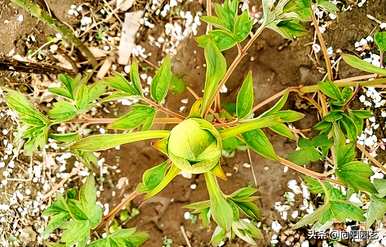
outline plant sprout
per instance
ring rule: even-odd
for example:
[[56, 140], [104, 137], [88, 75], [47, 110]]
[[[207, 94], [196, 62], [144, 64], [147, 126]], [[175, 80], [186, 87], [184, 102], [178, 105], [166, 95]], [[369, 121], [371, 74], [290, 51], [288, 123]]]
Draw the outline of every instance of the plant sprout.
[[[206, 61], [206, 74], [203, 96], [196, 99], [186, 117], [163, 106], [169, 91], [176, 78], [172, 71], [171, 57], [166, 56], [156, 72], [150, 88], [150, 98], [145, 94], [140, 81], [138, 62], [133, 59], [129, 80], [119, 73], [88, 85], [90, 75], [79, 76], [72, 78], [66, 75], [60, 75], [61, 87], [50, 88], [50, 92], [57, 96], [57, 100], [46, 114], [39, 111], [21, 93], [5, 88], [7, 105], [19, 114], [24, 150], [29, 155], [39, 149], [43, 149], [48, 137], [61, 142], [91, 169], [95, 169], [96, 158], [93, 152], [105, 150], [125, 144], [148, 140], [153, 140], [152, 146], [168, 157], [165, 161], [146, 170], [136, 190], [102, 220], [100, 207], [96, 205], [94, 177], [90, 176], [78, 193], [71, 190], [64, 196], [59, 197], [44, 213], [51, 217], [47, 230], [47, 234], [57, 228], [64, 229], [60, 243], [70, 246], [138, 246], [148, 237], [143, 233], [138, 233], [133, 229], [122, 229], [109, 233], [108, 237], [89, 243], [91, 233], [112, 219], [125, 204], [141, 194], [146, 200], [158, 194], [180, 173], [203, 174], [209, 196], [208, 200], [185, 205], [208, 227], [212, 221], [216, 224], [211, 241], [214, 246], [228, 238], [232, 239], [236, 236], [251, 244], [256, 244], [255, 239], [263, 236], [255, 223], [260, 217], [260, 211], [256, 204], [256, 188], [250, 187], [241, 188], [230, 194], [225, 194], [219, 186], [218, 179], [227, 180], [221, 165], [221, 155], [224, 147], [243, 145], [265, 158], [274, 160], [302, 174], [312, 193], [321, 194], [325, 203], [313, 213], [305, 217], [296, 224], [295, 228], [310, 224], [318, 228], [347, 220], [366, 221], [369, 226], [382, 217], [386, 209], [384, 179], [369, 180], [372, 173], [370, 166], [357, 159], [355, 144], [356, 138], [363, 129], [364, 120], [371, 116], [370, 112], [351, 108], [350, 104], [355, 96], [352, 86], [375, 86], [386, 83], [384, 78], [362, 81], [351, 78], [338, 81], [326, 80], [313, 85], [287, 88], [259, 104], [254, 106], [253, 74], [249, 71], [240, 85], [233, 111], [224, 109], [220, 101], [219, 90], [226, 82], [253, 43], [265, 28], [272, 29], [286, 38], [294, 38], [305, 33], [304, 24], [312, 19], [314, 6], [318, 6], [335, 11], [326, 1], [280, 0], [274, 5], [275, 1], [263, 0], [264, 16], [262, 22], [245, 45], [241, 45], [255, 28], [247, 10], [239, 14], [239, 0], [225, 0], [224, 4], [214, 4], [216, 16], [203, 16], [203, 20], [215, 28], [196, 38], [198, 43], [203, 49]], [[290, 93], [294, 92], [304, 97], [318, 110], [321, 120], [314, 128], [316, 134], [312, 137], [300, 137], [288, 124], [302, 119], [304, 115], [296, 111], [283, 109]], [[126, 98], [138, 100], [126, 114], [116, 119], [91, 118], [86, 115], [95, 105]], [[108, 128], [123, 132], [115, 134], [102, 134], [83, 137], [77, 132], [62, 134], [54, 133], [53, 125], [67, 123], [108, 124]], [[288, 159], [278, 155], [265, 133], [267, 129], [297, 142], [299, 149], [289, 154]], [[349, 194], [343, 195], [335, 185], [346, 186], [350, 192], [363, 191], [371, 202], [365, 218], [364, 210], [348, 202]], [[382, 76], [386, 76], [386, 69], [373, 66], [352, 55], [343, 55], [343, 60], [353, 67]], [[318, 160], [329, 162], [329, 168], [322, 174], [302, 166]], [[229, 66], [221, 52], [236, 46], [239, 53]], [[376, 35], [379, 48], [383, 52], [385, 48], [385, 33]], [[261, 107], [277, 100], [269, 110], [259, 114]], [[168, 124], [166, 129], [158, 129], [152, 126], [157, 123]], [[317, 92], [320, 96], [320, 102], [315, 100], [308, 94]], [[74, 239], [75, 232], [79, 236]]]

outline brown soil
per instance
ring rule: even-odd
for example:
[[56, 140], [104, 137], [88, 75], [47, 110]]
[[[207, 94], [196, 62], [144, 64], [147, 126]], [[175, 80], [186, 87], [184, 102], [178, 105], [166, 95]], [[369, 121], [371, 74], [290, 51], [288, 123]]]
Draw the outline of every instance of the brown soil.
[[[312, 84], [321, 79], [322, 75], [318, 70], [318, 66], [311, 61], [308, 56], [311, 48], [308, 44], [312, 39], [311, 35], [292, 42], [287, 41], [271, 31], [265, 31], [260, 39], [256, 42], [230, 79], [228, 85], [229, 94], [225, 94], [224, 101], [234, 99], [236, 90], [247, 71], [253, 70], [256, 96], [255, 100], [258, 102], [289, 86]], [[161, 193], [153, 199], [140, 207], [141, 213], [129, 225], [150, 232], [151, 239], [144, 245], [151, 247], [161, 246], [163, 236], [173, 239], [173, 246], [187, 246], [179, 227], [183, 225], [191, 240], [192, 247], [207, 246], [212, 232], [201, 228], [200, 224], [193, 224], [183, 218], [184, 211], [183, 205], [208, 198], [202, 176], [189, 180], [179, 176]], [[12, 49], [16, 49], [22, 55], [26, 53], [23, 41], [32, 32], [37, 38], [39, 44], [45, 43], [47, 35], [52, 34], [51, 30], [24, 12], [9, 5], [9, 0], [3, 0], [0, 9], [0, 54], [8, 54]], [[262, 208], [262, 223], [270, 227], [272, 220], [279, 218], [273, 207], [274, 202], [282, 200], [283, 193], [288, 190], [287, 185], [288, 180], [300, 176], [292, 171], [284, 173], [281, 165], [252, 154], [252, 159], [257, 181], [260, 197], [259, 203]], [[386, 13], [386, 0], [379, 1], [368, 1], [370, 7], [356, 8], [350, 12], [340, 13], [336, 22], [326, 36], [326, 40], [329, 46], [346, 50], [351, 50], [355, 41], [370, 33], [375, 24], [366, 18], [366, 14], [371, 14], [377, 17], [382, 17], [382, 13]], [[107, 164], [115, 162], [116, 156], [120, 157], [120, 168], [122, 172], [129, 179], [128, 191], [134, 190], [136, 185], [141, 179], [142, 173], [148, 168], [164, 160], [163, 156], [146, 143], [123, 145], [119, 151], [115, 150], [106, 152]], [[201, 92], [205, 74], [204, 72], [202, 51], [197, 47], [194, 41], [190, 39], [180, 45], [178, 54], [174, 59], [174, 71], [183, 76], [184, 80], [197, 92]], [[233, 158], [223, 160], [223, 166], [226, 172], [232, 173], [231, 177], [220, 185], [226, 192], [231, 192], [243, 186], [255, 183], [250, 169], [241, 165], [249, 160], [246, 152], [240, 152]], [[279, 154], [284, 155], [294, 148], [294, 144], [285, 139], [272, 134], [270, 138], [275, 148]], [[49, 4], [57, 16], [63, 18], [73, 0], [64, 1], [50, 0]], [[186, 92], [175, 97], [169, 97], [168, 106], [177, 110], [181, 99], [189, 97], [189, 103], [193, 102], [193, 97]], [[113, 206], [119, 201], [120, 193], [112, 199], [106, 191], [102, 198]], [[305, 121], [300, 123], [301, 127], [306, 128], [316, 121], [310, 111]], [[342, 77], [355, 75], [353, 71], [342, 65], [340, 72]], [[265, 231], [264, 240], [260, 241], [258, 246], [269, 246], [270, 233]], [[232, 50], [225, 53], [229, 63], [236, 54], [236, 50]], [[240, 241], [235, 241], [225, 246], [248, 246]], [[159, 54], [154, 52], [151, 61], [159, 61]], [[192, 191], [189, 185], [194, 182], [198, 184], [197, 189]], [[17, 19], [18, 14], [23, 14], [25, 20], [20, 23]], [[293, 107], [296, 99], [292, 98], [289, 104]], [[197, 54], [192, 53], [197, 50]], [[5, 24], [6, 19], [9, 23]]]

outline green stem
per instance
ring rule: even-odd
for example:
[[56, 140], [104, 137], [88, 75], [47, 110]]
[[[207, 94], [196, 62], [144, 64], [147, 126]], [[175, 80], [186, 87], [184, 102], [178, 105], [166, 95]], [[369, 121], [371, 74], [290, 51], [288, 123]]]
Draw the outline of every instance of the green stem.
[[59, 32], [63, 35], [64, 39], [78, 47], [79, 49], [88, 60], [93, 67], [97, 67], [97, 63], [96, 59], [92, 53], [73, 33], [71, 29], [70, 29], [58, 20], [52, 17], [47, 11], [43, 9], [37, 4], [30, 0], [10, 0], [15, 4], [22, 8], [33, 16], [44, 22], [56, 31]]

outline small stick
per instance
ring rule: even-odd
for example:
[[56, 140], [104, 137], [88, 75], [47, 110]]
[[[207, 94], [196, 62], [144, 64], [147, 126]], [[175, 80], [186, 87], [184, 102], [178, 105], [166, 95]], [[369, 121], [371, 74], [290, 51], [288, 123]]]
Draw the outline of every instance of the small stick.
[[69, 174], [63, 179], [52, 188], [48, 193], [44, 195], [42, 199], [44, 201], [51, 197], [59, 188], [63, 187], [66, 182], [73, 176], [77, 174], [78, 174], [79, 170], [77, 169], [73, 169], [70, 174]]
[[380, 162], [370, 155], [363, 145], [357, 144], [357, 148], [374, 164], [380, 168], [383, 172], [384, 173], [386, 174], [386, 167], [381, 164]]
[[130, 202], [141, 194], [141, 193], [135, 190], [126, 197], [122, 199], [122, 201], [116, 206], [103, 218], [101, 223], [95, 228], [95, 231], [99, 229], [105, 224], [115, 217], [116, 214]]
[[0, 70], [9, 71], [21, 72], [39, 74], [57, 74], [66, 73], [72, 75], [76, 74], [76, 72], [75, 71], [64, 68], [57, 66], [38, 63], [20, 61], [12, 58], [6, 57], [0, 57]]
[[165, 107], [155, 102], [150, 99], [143, 97], [142, 96], [141, 100], [150, 105], [154, 107], [160, 111], [164, 112], [165, 114], [170, 115], [176, 117], [180, 119], [184, 119], [186, 118], [182, 115], [172, 111]]
[[247, 149], [248, 158], [251, 166], [251, 172], [253, 176], [254, 182], [257, 189], [258, 184], [257, 186], [257, 180], [256, 175], [254, 169], [254, 167], [251, 156], [250, 149]]
[[181, 225], [180, 228], [181, 231], [186, 243], [188, 247], [192, 247], [185, 231], [185, 229], [183, 225]]

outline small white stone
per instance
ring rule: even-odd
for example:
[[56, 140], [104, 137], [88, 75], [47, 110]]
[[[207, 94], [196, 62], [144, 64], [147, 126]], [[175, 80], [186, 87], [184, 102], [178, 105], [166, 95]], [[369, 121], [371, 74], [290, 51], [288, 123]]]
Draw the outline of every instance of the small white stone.
[[191, 213], [189, 212], [185, 212], [184, 215], [184, 219], [187, 220], [191, 219]]

